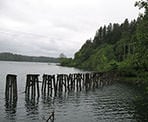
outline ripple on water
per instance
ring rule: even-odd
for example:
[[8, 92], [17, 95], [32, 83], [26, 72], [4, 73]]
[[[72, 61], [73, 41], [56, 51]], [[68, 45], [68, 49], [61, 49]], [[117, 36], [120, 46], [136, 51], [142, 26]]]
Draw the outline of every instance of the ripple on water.
[[46, 72], [53, 75], [53, 70], [57, 72], [78, 72], [78, 70], [67, 68], [56, 66], [50, 66], [45, 64], [19, 63], [15, 63], [7, 64], [6, 62], [4, 67], [2, 62], [0, 65], [3, 70], [0, 70], [0, 74], [3, 74], [0, 78], [0, 82], [2, 86], [5, 86], [5, 82], [3, 82], [8, 71], [12, 72], [15, 71], [18, 75], [18, 91], [19, 91], [17, 104], [15, 108], [12, 109], [6, 108], [5, 104], [4, 93], [4, 87], [0, 87], [0, 121], [5, 122], [33, 122], [44, 122], [49, 116], [49, 112], [55, 111], [55, 122], [127, 122], [136, 121], [133, 117], [135, 112], [133, 103], [132, 102], [136, 93], [136, 90], [132, 89], [125, 85], [119, 84], [115, 84], [110, 86], [106, 86], [95, 90], [86, 92], [82, 91], [78, 93], [74, 92], [70, 92], [65, 94], [62, 94], [54, 98], [50, 98], [40, 97], [38, 101], [32, 103], [29, 101], [25, 101], [25, 95], [20, 93], [24, 92], [25, 79], [26, 73], [33, 72], [42, 74]]

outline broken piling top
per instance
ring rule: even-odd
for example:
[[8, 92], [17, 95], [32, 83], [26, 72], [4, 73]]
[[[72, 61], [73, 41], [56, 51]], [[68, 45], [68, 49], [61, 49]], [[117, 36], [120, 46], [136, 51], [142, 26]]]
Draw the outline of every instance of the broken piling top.
[[7, 100], [8, 101], [13, 102], [17, 100], [17, 75], [12, 74], [8, 74], [6, 77], [6, 83], [5, 96]]
[[27, 77], [37, 77], [41, 75], [38, 74], [27, 74]]
[[17, 77], [17, 75], [13, 74], [7, 74], [8, 77]]
[[43, 74], [42, 78], [45, 80], [50, 80], [56, 77], [55, 76], [55, 75]]
[[33, 82], [33, 83], [37, 82], [38, 84], [39, 81], [38, 76], [39, 78], [39, 74], [27, 74], [27, 82]]
[[44, 75], [41, 77], [46, 78], [48, 77], [48, 74], [42, 74]]
[[13, 74], [7, 74], [6, 78], [6, 82], [7, 80], [9, 84], [10, 83], [12, 82], [12, 83], [16, 81], [17, 75]]

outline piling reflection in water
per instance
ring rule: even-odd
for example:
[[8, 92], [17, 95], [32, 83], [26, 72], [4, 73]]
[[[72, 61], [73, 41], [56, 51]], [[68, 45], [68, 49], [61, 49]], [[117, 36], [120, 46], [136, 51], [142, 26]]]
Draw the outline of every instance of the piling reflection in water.
[[39, 119], [39, 109], [38, 111], [39, 105], [39, 99], [37, 98], [30, 99], [27, 97], [25, 97], [25, 106], [27, 114], [27, 117], [29, 117], [33, 120]]
[[9, 100], [5, 98], [5, 103], [4, 107], [5, 105], [6, 118], [9, 118], [11, 120], [15, 120], [17, 108], [17, 100], [14, 100], [10, 102]]

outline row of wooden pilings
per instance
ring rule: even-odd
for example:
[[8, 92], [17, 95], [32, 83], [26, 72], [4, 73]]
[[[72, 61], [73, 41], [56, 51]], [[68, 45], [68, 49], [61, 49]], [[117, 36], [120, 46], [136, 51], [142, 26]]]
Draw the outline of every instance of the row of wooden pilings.
[[[40, 92], [39, 83], [42, 83], [41, 91], [42, 95], [47, 96], [57, 96], [57, 93], [73, 91], [79, 91], [93, 89], [97, 88], [102, 87], [105, 85], [113, 84], [112, 83], [114, 80], [115, 82], [116, 74], [117, 73], [111, 72], [107, 73], [109, 72], [101, 73], [92, 72], [90, 73], [80, 73], [66, 74], [62, 74], [52, 75], [44, 74], [42, 77], [42, 81], [39, 81], [39, 74], [28, 74], [26, 80], [25, 94], [27, 98], [32, 99], [36, 97], [40, 97]], [[6, 77], [6, 82], [5, 97], [7, 100], [8, 101], [12, 102], [17, 100], [18, 96], [17, 95], [17, 77], [16, 75], [8, 74]]]

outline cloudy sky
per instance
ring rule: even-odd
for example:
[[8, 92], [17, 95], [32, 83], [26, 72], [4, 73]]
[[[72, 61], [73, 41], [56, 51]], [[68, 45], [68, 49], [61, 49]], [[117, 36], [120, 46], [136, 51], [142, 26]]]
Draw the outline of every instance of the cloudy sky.
[[139, 12], [138, 8], [133, 7], [136, 0], [0, 0], [0, 52], [10, 52], [19, 54], [39, 56], [43, 56], [58, 57], [60, 53], [64, 53], [68, 57], [73, 57], [74, 53], [79, 50], [83, 43], [88, 39], [93, 37], [96, 31], [100, 26], [107, 25], [110, 23], [119, 23], [123, 22], [125, 18], [132, 20], [138, 16]]

